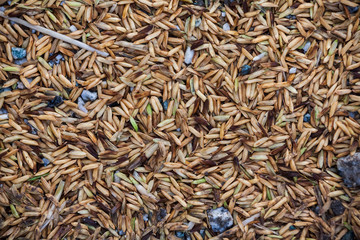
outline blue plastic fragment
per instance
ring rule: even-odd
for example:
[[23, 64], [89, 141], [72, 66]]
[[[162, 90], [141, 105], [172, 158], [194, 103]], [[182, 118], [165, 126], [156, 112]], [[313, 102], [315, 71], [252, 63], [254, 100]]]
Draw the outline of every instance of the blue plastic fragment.
[[307, 113], [304, 115], [303, 122], [310, 122], [311, 116], [309, 113]]
[[349, 116], [352, 118], [355, 118], [357, 114], [357, 112], [349, 112]]
[[175, 233], [176, 237], [180, 238], [184, 238], [185, 237], [185, 233], [184, 232], [176, 231]]
[[0, 93], [10, 91], [13, 89], [7, 87], [5, 88], [0, 88]]
[[42, 158], [42, 159], [44, 166], [46, 166], [50, 164], [51, 162], [46, 158]]
[[26, 57], [26, 50], [22, 48], [14, 47], [12, 47], [12, 55], [14, 59], [21, 59]]
[[168, 100], [164, 101], [162, 105], [163, 105], [164, 110], [167, 111], [168, 107], [168, 101], [166, 101]]
[[355, 7], [347, 6], [348, 9], [350, 14], [356, 13], [359, 9], [359, 7], [357, 6]]
[[241, 68], [241, 70], [240, 74], [242, 75], [246, 75], [250, 73], [251, 67], [252, 66], [250, 66], [246, 64], [247, 65], [243, 65]]
[[289, 228], [289, 230], [295, 230], [297, 228], [295, 226], [291, 225]]

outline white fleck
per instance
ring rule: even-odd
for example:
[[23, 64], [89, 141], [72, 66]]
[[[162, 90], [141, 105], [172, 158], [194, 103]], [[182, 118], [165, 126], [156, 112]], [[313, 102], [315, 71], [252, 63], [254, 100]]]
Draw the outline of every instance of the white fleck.
[[226, 16], [226, 14], [223, 10], [223, 12], [221, 12], [221, 16], [224, 17]]
[[180, 27], [177, 25], [176, 24], [176, 28], [180, 31], [181, 31]]
[[190, 222], [186, 225], [188, 225], [188, 227], [187, 231], [191, 231], [195, 225], [195, 223], [194, 222]]
[[0, 120], [4, 120], [8, 119], [8, 114], [1, 114], [0, 116]]
[[223, 26], [223, 30], [226, 31], [230, 31], [230, 27], [229, 23], [225, 23]]
[[311, 45], [311, 42], [308, 41], [304, 46], [303, 49], [305, 53], [307, 52]]
[[291, 74], [295, 74], [297, 69], [297, 68], [294, 67], [290, 69], [289, 72]]
[[265, 52], [264, 52], [258, 55], [253, 58], [253, 61], [257, 61], [261, 59], [262, 58], [268, 54]]
[[78, 106], [79, 110], [84, 111], [82, 112], [88, 113], [88, 111], [84, 106], [85, 103], [81, 97], [79, 98], [78, 99]]
[[116, 183], [120, 183], [121, 180], [120, 177], [118, 177], [116, 173], [120, 172], [118, 171], [116, 171], [114, 175], [114, 182]]
[[201, 24], [201, 19], [199, 18], [200, 19], [196, 19], [195, 22], [195, 27], [199, 27]]
[[188, 46], [186, 51], [185, 54], [185, 58], [184, 60], [185, 64], [191, 64], [192, 60], [194, 56], [194, 52], [195, 54], [194, 50], [190, 50], [192, 49]]
[[23, 83], [22, 82], [18, 82], [17, 87], [17, 88], [23, 90], [21, 89], [25, 89], [25, 87]]
[[85, 101], [93, 101], [97, 99], [97, 92], [92, 92], [87, 90], [83, 90], [83, 92], [81, 94], [82, 99]]
[[72, 24], [69, 28], [70, 31], [73, 32], [77, 31], [77, 28], [73, 25]]
[[248, 218], [242, 222], [243, 226], [245, 226], [251, 222], [252, 222], [259, 217], [260, 217], [260, 213], [258, 213]]

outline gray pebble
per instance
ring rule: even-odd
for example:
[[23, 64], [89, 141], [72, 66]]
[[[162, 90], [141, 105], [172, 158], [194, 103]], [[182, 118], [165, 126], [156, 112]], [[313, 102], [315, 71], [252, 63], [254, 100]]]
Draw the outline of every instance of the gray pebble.
[[219, 232], [221, 233], [233, 226], [233, 218], [229, 211], [225, 208], [223, 207], [219, 207], [221, 208], [213, 209], [208, 211], [208, 216], [209, 222], [211, 227], [214, 232]]
[[343, 178], [344, 184], [348, 187], [359, 187], [360, 185], [360, 177], [359, 179], [360, 173], [360, 152], [356, 152], [353, 156], [348, 155], [348, 156], [340, 158], [337, 161], [337, 167], [340, 174]]
[[81, 97], [85, 102], [88, 101], [95, 101], [97, 98], [97, 92], [92, 92], [87, 90], [83, 90], [81, 96]]

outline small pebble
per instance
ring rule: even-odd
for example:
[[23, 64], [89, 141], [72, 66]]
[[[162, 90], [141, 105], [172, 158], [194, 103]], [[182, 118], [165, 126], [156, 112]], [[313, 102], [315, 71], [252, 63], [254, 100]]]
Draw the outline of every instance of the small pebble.
[[42, 158], [42, 159], [44, 166], [46, 166], [50, 164], [51, 162], [46, 158]]
[[55, 98], [51, 100], [48, 104], [48, 107], [56, 107], [62, 104], [63, 102], [63, 98], [60, 96], [56, 96]]
[[226, 31], [230, 31], [230, 27], [229, 23], [225, 23], [223, 26], [223, 30]]
[[201, 19], [199, 18], [200, 19], [196, 19], [195, 22], [195, 27], [199, 27], [201, 24]]
[[201, 229], [199, 232], [202, 237], [205, 238], [205, 229]]
[[205, 4], [204, 0], [196, 0], [192, 2], [194, 3], [193, 4], [197, 6], [205, 6]]
[[226, 12], [222, 11], [221, 14], [222, 17], [225, 17], [226, 16]]
[[81, 94], [81, 98], [86, 102], [87, 101], [95, 101], [97, 98], [97, 92], [92, 92], [87, 90], [83, 90]]
[[349, 231], [340, 239], [343, 240], [355, 240], [355, 235], [353, 231]]
[[27, 62], [27, 59], [25, 58], [21, 58], [23, 59], [15, 59], [14, 62], [16, 65], [21, 65]]
[[213, 209], [208, 211], [208, 216], [209, 222], [211, 227], [214, 232], [219, 232], [221, 233], [233, 226], [233, 218], [229, 211], [225, 208], [223, 207], [219, 207], [221, 208]]
[[12, 47], [11, 49], [12, 55], [14, 59], [21, 59], [26, 57], [26, 51], [25, 49], [16, 47]]
[[77, 31], [77, 28], [73, 25], [72, 24], [69, 28], [70, 31], [73, 32]]
[[[17, 83], [17, 88], [20, 89], [25, 89], [26, 88], [22, 82], [20, 81], [18, 82]], [[27, 81], [30, 83], [34, 80], [30, 78], [27, 78]]]
[[190, 46], [188, 46], [186, 51], [185, 54], [184, 60], [185, 64], [191, 64], [192, 60], [194, 56], [194, 52], [195, 54], [194, 50], [191, 49]]
[[34, 135], [37, 135], [37, 129], [32, 126], [28, 121], [27, 119], [24, 119], [25, 124], [26, 124], [31, 128], [31, 132], [30, 133]]
[[350, 14], [352, 14], [356, 13], [359, 9], [359, 7], [357, 6], [355, 7], [347, 6], [348, 9]]
[[345, 208], [341, 202], [342, 201], [336, 200], [335, 200], [331, 202], [331, 208], [333, 212], [336, 216], [342, 215], [344, 213], [345, 209]]
[[177, 128], [176, 130], [177, 132], [181, 132], [181, 128]]
[[185, 233], [184, 232], [176, 231], [175, 234], [176, 237], [183, 239], [185, 237]]
[[166, 209], [162, 208], [161, 208], [157, 214], [157, 215], [156, 217], [158, 222], [162, 221], [165, 216], [166, 218], [167, 213]]
[[303, 118], [303, 122], [310, 122], [311, 116], [309, 113], [306, 113]]
[[168, 101], [166, 101], [168, 100], [164, 101], [162, 105], [163, 105], [164, 110], [167, 111], [168, 107]]
[[119, 234], [120, 236], [124, 236], [125, 234], [126, 233], [122, 230], [119, 230]]
[[308, 41], [308, 43], [307, 41], [303, 48], [304, 53], [306, 53], [310, 47], [311, 46], [311, 42]]
[[247, 65], [243, 65], [241, 68], [241, 72], [240, 73], [242, 76], [245, 75], [249, 74], [251, 69], [251, 66], [250, 66], [246, 64]]
[[79, 110], [84, 111], [82, 112], [88, 113], [88, 110], [84, 107], [85, 103], [83, 99], [80, 97], [78, 99], [78, 106]]
[[321, 214], [320, 213], [320, 206], [318, 205], [314, 206], [310, 209], [317, 215]]
[[12, 89], [7, 87], [5, 88], [0, 88], [0, 93], [10, 91], [12, 91]]
[[291, 74], [295, 74], [297, 69], [297, 68], [294, 67], [290, 69], [289, 72]]
[[291, 14], [289, 16], [288, 14], [285, 18], [293, 20], [296, 20], [296, 16]]
[[358, 113], [359, 112], [349, 112], [349, 117], [354, 118], [355, 118]]
[[340, 174], [343, 178], [343, 180], [344, 184], [348, 187], [359, 187], [360, 185], [360, 177], [359, 179], [360, 173], [360, 152], [356, 152], [353, 156], [347, 155], [349, 156], [339, 158], [337, 161], [337, 167]]
[[291, 225], [289, 228], [289, 230], [295, 230], [297, 228], [295, 226]]

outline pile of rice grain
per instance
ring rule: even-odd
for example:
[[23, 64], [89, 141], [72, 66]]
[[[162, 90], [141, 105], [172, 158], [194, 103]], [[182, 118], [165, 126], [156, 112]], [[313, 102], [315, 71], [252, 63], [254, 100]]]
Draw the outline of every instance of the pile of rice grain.
[[359, 146], [360, 128], [360, 34], [358, 1], [342, 0], [261, 0], [257, 1], [243, 0], [93, 0], [0, 0], [0, 126], [0, 239], [151, 239], [190, 240], [212, 239], [360, 239], [360, 188], [347, 188], [336, 167], [337, 159], [355, 154]]

